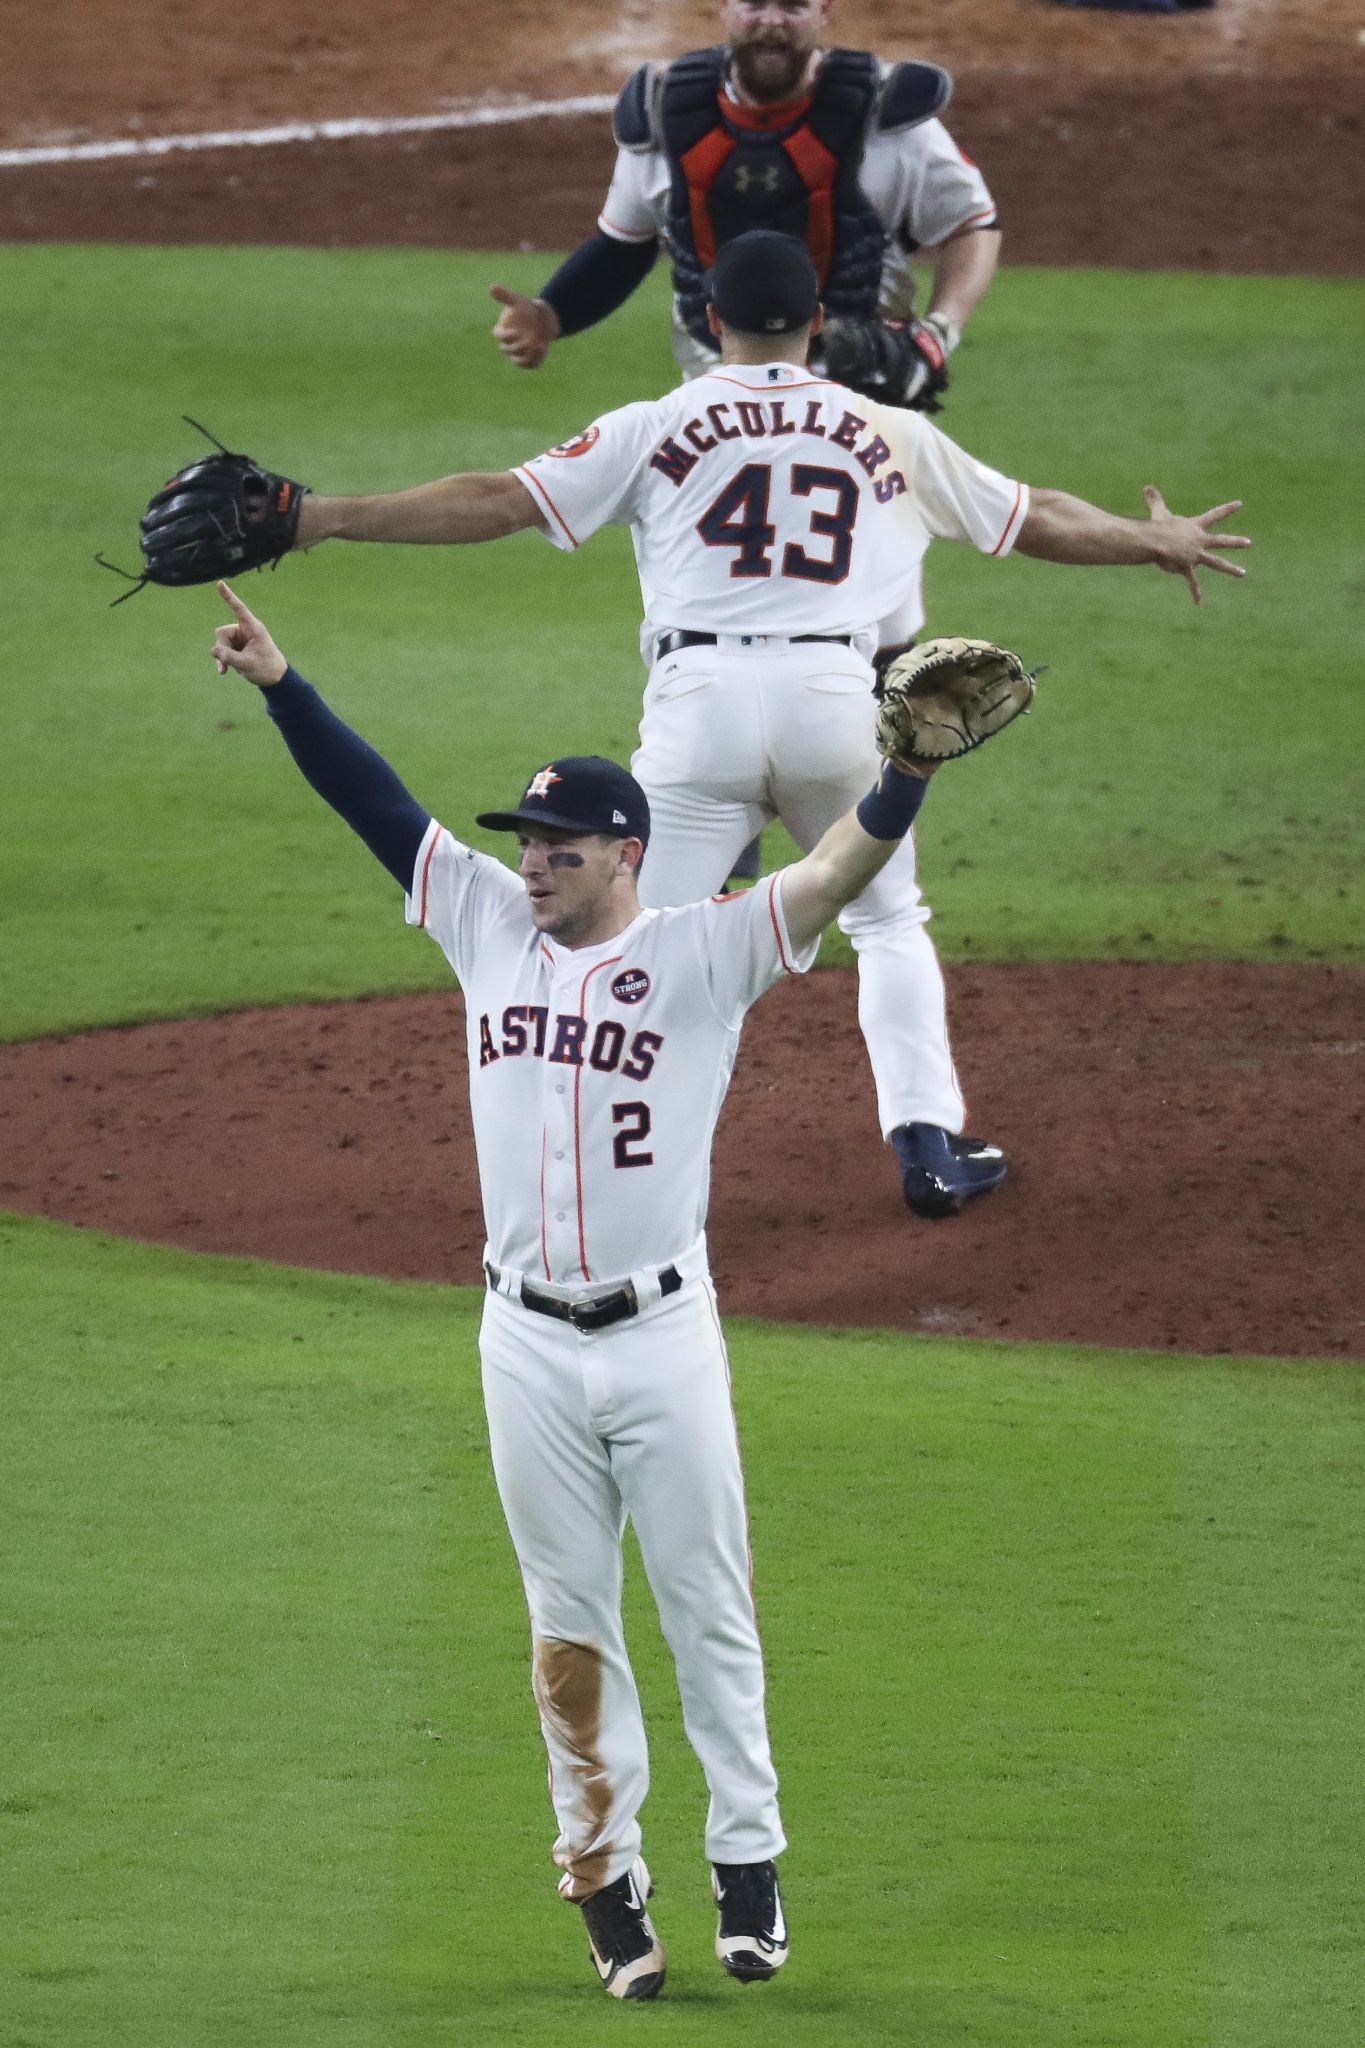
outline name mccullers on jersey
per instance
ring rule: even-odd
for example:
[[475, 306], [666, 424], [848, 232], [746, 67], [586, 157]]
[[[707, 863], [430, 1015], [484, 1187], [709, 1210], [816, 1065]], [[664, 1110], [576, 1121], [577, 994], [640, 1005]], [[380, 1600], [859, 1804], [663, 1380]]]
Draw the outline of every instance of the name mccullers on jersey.
[[[677, 488], [706, 455], [723, 443], [739, 439], [770, 440], [791, 436], [815, 438], [848, 451], [874, 482], [874, 496], [884, 504], [907, 489], [900, 469], [879, 477], [877, 473], [891, 459], [892, 451], [885, 439], [875, 432], [862, 446], [858, 443], [869, 422], [851, 411], [843, 411], [833, 425], [824, 399], [817, 397], [803, 401], [764, 397], [734, 401], [723, 400], [707, 406], [661, 443], [650, 459], [650, 467], [661, 473]], [[800, 416], [788, 416], [788, 402]]]

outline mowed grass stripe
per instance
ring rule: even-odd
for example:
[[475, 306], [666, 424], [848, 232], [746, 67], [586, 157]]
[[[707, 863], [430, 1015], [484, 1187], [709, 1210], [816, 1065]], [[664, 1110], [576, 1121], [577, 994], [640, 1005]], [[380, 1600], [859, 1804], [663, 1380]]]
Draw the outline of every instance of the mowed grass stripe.
[[[564, 436], [603, 409], [672, 384], [661, 277], [598, 331], [558, 348], [536, 376], [513, 373], [490, 347], [488, 279], [536, 284], [548, 259], [417, 252], [10, 246], [0, 251], [9, 351], [11, 502], [25, 507], [0, 624], [0, 658], [16, 679], [0, 843], [3, 1036], [261, 1002], [435, 985], [442, 963], [402, 928], [388, 883], [303, 787], [246, 685], [216, 680], [205, 652], [219, 606], [210, 591], [150, 592], [111, 612], [119, 586], [90, 560], [96, 548], [136, 566], [136, 517], [149, 490], [202, 445], [179, 413], [326, 489], [383, 489], [459, 467], [502, 467]], [[1073, 571], [940, 545], [929, 556], [930, 627], [999, 636], [1050, 667], [1031, 720], [938, 783], [917, 835], [941, 947], [951, 957], [1362, 958], [1361, 750], [1346, 745], [1360, 664], [1359, 507], [1347, 462], [1365, 350], [1365, 287], [1356, 281], [1017, 270], [1001, 275], [956, 362], [946, 429], [1003, 469], [1141, 513], [1141, 483], [1156, 480], [1182, 510], [1241, 494], [1256, 548], [1245, 585], [1212, 575], [1202, 610], [1156, 571]], [[638, 599], [627, 537], [613, 530], [570, 560], [533, 535], [473, 551], [331, 547], [244, 584], [291, 654], [457, 829], [557, 748], [629, 754], [639, 712]]]
[[[1102, 2044], [1338, 2044], [1359, 2032], [1361, 1405], [1359, 1373], [1339, 1363], [1195, 1360], [736, 1325], [732, 1334], [776, 1744], [793, 1847], [786, 1868], [798, 1948], [787, 1978], [761, 1997], [727, 1984], [714, 1964], [700, 1840], [704, 1793], [682, 1735], [668, 1660], [635, 1561], [628, 1619], [655, 1747], [646, 1836], [672, 1961], [668, 1999], [648, 2023], [672, 2041]], [[542, 1759], [527, 1694], [524, 1608], [488, 1468], [475, 1361], [477, 1296], [172, 1254], [16, 1218], [0, 1226], [7, 1313], [0, 1899], [9, 1954], [0, 2042], [174, 2047], [600, 2040], [618, 2022], [589, 1977], [579, 1927], [553, 1895]]]

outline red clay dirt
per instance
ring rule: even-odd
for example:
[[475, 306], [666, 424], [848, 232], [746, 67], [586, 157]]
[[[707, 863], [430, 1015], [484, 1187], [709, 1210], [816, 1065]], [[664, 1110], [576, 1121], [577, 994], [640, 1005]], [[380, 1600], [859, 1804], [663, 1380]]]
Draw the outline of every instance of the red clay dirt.
[[[1365, 1357], [1359, 1189], [1365, 974], [1336, 968], [1229, 966], [971, 967], [950, 972], [956, 1044], [979, 1130], [1009, 1147], [1017, 1164], [1003, 1191], [947, 1225], [910, 1222], [877, 1133], [848, 974], [774, 991], [752, 1020], [718, 1143], [712, 1223], [713, 1262], [728, 1307], [766, 1315], [947, 1333], [1244, 1352]], [[167, 1242], [353, 1270], [474, 1282], [482, 1234], [469, 1133], [459, 996], [343, 1004], [114, 1031], [0, 1049], [0, 1204]], [[1007, 261], [1355, 273], [1365, 266], [1361, 18], [1356, 0], [1236, 0], [1173, 17], [1080, 12], [1029, 0], [839, 1], [835, 30], [843, 41], [944, 61], [957, 77], [952, 130], [983, 164], [1003, 212]], [[229, 19], [213, 0], [47, 0], [40, 9], [0, 0], [7, 63], [0, 84], [0, 148], [244, 128], [291, 120], [426, 114], [457, 104], [611, 91], [638, 61], [710, 39], [713, 10], [672, 0], [505, 0], [494, 10], [459, 0], [239, 0]], [[0, 237], [550, 248], [572, 244], [591, 228], [612, 156], [604, 118], [379, 140], [250, 148], [82, 165], [0, 168]]]
[[[950, 122], [959, 141], [983, 163], [1002, 211], [1008, 261], [1319, 272], [1358, 272], [1365, 257], [1365, 153], [1360, 142], [1365, 60], [1357, 0], [1234, 0], [1173, 18], [1076, 11], [1037, 0], [923, 0], [911, 11], [888, 0], [839, 0], [834, 23], [843, 40], [944, 62], [958, 81]], [[508, 0], [495, 9], [438, 0], [398, 0], [380, 10], [356, 0], [242, 0], [228, 18], [212, 0], [125, 0], [115, 40], [94, 0], [45, 0], [6, 41], [6, 84], [0, 84], [0, 144], [11, 147], [256, 127], [289, 120], [427, 114], [477, 101], [612, 92], [637, 61], [711, 39], [714, 10], [662, 0], [563, 0], [555, 9]], [[549, 248], [574, 244], [596, 219], [612, 154], [605, 117], [550, 125], [0, 171], [0, 235], [16, 239], [113, 236], [138, 241], [255, 241]]]
[[[769, 994], [750, 1021], [716, 1150], [711, 1236], [721, 1299], [730, 1310], [830, 1324], [877, 1324], [915, 1331], [1213, 1351], [1365, 1357], [1357, 1161], [1361, 1154], [1365, 973], [1324, 967], [1104, 965], [959, 968], [950, 972], [955, 1043], [973, 1090], [973, 1123], [1013, 1152], [1016, 1170], [1000, 1192], [945, 1224], [916, 1223], [901, 1208], [893, 1162], [880, 1143], [848, 971], [823, 972]], [[462, 1004], [454, 991], [106, 1031], [0, 1049], [0, 1093], [7, 1135], [0, 1204], [194, 1248], [405, 1277], [476, 1283], [483, 1237], [466, 1095]]]

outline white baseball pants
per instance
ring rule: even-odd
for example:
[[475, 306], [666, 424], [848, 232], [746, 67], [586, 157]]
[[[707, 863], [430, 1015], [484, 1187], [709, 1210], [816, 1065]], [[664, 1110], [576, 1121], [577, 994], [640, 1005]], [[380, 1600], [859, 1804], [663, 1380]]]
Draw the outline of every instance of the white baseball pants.
[[[873, 671], [858, 652], [841, 644], [724, 634], [717, 645], [682, 649], [657, 663], [649, 676], [633, 770], [651, 802], [652, 832], [641, 875], [641, 899], [651, 907], [701, 900], [722, 888], [736, 854], [776, 816], [805, 852], [874, 784], [882, 764], [874, 743]], [[858, 954], [859, 1018], [875, 1080], [883, 1137], [905, 1122], [922, 1121], [959, 1133], [966, 1113], [948, 1042], [945, 983], [926, 924], [930, 914], [917, 885], [913, 838], [908, 836], [884, 870], [838, 919]]]
[[630, 1516], [676, 1670], [688, 1736], [711, 1791], [704, 1852], [711, 1862], [763, 1862], [785, 1848], [764, 1712], [764, 1674], [752, 1596], [745, 1501], [726, 1353], [710, 1281], [703, 1277], [639, 1316], [588, 1335], [490, 1292], [480, 1332], [483, 1383], [495, 1477], [522, 1575], [531, 1620], [534, 1690], [548, 1755], [561, 1894], [580, 1900], [624, 1874], [640, 1851], [639, 1811], [649, 1785], [646, 1735], [621, 1623], [622, 1535]]

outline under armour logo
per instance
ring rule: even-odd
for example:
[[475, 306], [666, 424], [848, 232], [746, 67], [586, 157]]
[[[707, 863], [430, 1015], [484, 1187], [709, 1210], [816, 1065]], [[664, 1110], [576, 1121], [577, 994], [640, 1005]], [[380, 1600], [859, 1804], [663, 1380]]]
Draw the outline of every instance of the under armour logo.
[[548, 796], [551, 786], [563, 779], [551, 768], [547, 767], [536, 773], [531, 780], [526, 791], [528, 797], [543, 798]]
[[755, 186], [771, 196], [780, 188], [781, 168], [777, 163], [771, 163], [760, 169], [743, 163], [736, 169], [734, 182], [738, 190], [747, 195]]

